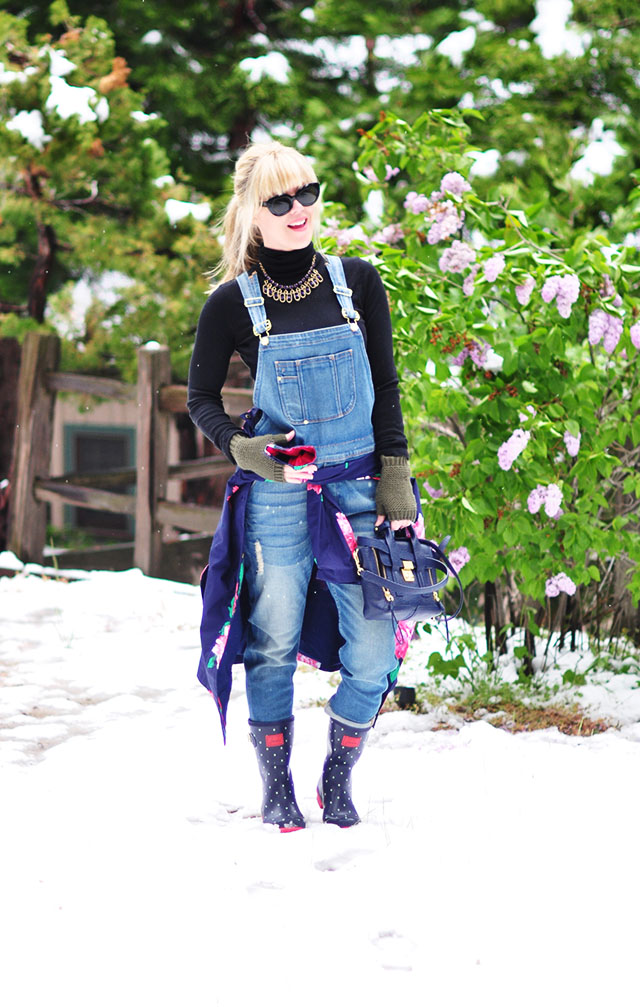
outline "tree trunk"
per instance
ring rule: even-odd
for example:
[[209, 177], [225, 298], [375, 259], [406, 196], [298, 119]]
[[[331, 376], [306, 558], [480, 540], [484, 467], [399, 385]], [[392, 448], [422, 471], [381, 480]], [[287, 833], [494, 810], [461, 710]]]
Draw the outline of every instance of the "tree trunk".
[[36, 261], [29, 285], [28, 308], [29, 315], [39, 322], [43, 322], [46, 304], [48, 280], [53, 266], [55, 243], [55, 236], [52, 226], [38, 224], [38, 252]]

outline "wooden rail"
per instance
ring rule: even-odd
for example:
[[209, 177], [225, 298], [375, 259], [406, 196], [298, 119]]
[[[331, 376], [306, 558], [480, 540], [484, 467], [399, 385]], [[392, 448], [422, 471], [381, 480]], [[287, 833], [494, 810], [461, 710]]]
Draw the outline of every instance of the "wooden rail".
[[[163, 529], [166, 525], [188, 532], [213, 534], [221, 512], [217, 509], [167, 500], [167, 485], [170, 479], [188, 480], [230, 475], [234, 468], [224, 456], [168, 464], [168, 441], [170, 416], [186, 412], [187, 386], [171, 384], [170, 350], [153, 343], [138, 350], [138, 381], [135, 386], [114, 379], [58, 372], [59, 344], [57, 337], [29, 334], [24, 341], [18, 393], [18, 416], [13, 465], [14, 478], [9, 517], [9, 548], [24, 562], [41, 562], [46, 539], [46, 502], [61, 501], [69, 505], [135, 517], [134, 564], [150, 575], [158, 575], [162, 565]], [[49, 473], [55, 396], [62, 391], [137, 404], [136, 466], [105, 472], [69, 473], [54, 478]], [[252, 390], [225, 386], [223, 393], [226, 409], [233, 415], [239, 415], [252, 405]], [[133, 485], [136, 493], [125, 492]]]

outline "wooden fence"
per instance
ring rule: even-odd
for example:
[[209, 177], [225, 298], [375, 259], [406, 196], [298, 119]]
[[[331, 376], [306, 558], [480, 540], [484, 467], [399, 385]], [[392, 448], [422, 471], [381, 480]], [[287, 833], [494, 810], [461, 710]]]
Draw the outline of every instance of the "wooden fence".
[[[167, 500], [167, 487], [169, 480], [189, 480], [230, 474], [234, 469], [224, 456], [168, 464], [168, 443], [170, 415], [186, 412], [187, 386], [171, 384], [170, 351], [153, 343], [138, 349], [138, 378], [136, 386], [108, 378], [59, 372], [59, 337], [28, 334], [23, 345], [18, 392], [18, 412], [13, 457], [8, 546], [23, 562], [41, 562], [46, 542], [46, 503], [57, 500], [73, 506], [128, 515], [135, 517], [134, 565], [150, 576], [160, 576], [163, 548], [163, 527], [168, 526], [190, 532], [213, 534], [221, 513], [218, 509]], [[52, 478], [50, 471], [55, 396], [62, 391], [134, 403], [137, 408], [136, 468], [115, 469], [100, 473], [68, 473]], [[236, 417], [252, 405], [252, 390], [225, 386], [223, 392], [226, 409]], [[125, 491], [135, 483], [135, 495]]]

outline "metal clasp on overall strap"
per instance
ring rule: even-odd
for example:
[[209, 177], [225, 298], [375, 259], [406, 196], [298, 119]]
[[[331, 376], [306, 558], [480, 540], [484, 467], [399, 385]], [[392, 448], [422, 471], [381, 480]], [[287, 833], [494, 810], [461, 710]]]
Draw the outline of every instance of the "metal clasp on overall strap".
[[342, 308], [342, 314], [345, 319], [349, 322], [350, 327], [353, 331], [357, 331], [358, 328], [357, 323], [360, 318], [360, 315], [356, 310], [354, 315], [350, 316], [346, 308]]
[[272, 326], [271, 321], [267, 318], [264, 332], [260, 332], [254, 324], [253, 328], [253, 332], [255, 336], [257, 336], [261, 344], [265, 346], [269, 344], [269, 337], [268, 333], [270, 332]]

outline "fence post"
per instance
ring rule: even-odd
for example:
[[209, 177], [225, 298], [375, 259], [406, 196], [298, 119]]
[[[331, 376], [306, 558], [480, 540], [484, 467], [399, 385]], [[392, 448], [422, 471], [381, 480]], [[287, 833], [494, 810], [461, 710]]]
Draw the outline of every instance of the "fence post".
[[12, 481], [9, 508], [9, 525], [8, 548], [25, 562], [41, 562], [46, 539], [46, 505], [36, 500], [33, 492], [35, 478], [49, 476], [55, 395], [48, 390], [46, 382], [47, 372], [56, 370], [59, 362], [60, 344], [58, 336], [28, 333], [23, 343], [18, 385], [17, 413], [12, 465]]
[[137, 406], [138, 410], [136, 460], [137, 475], [136, 494], [136, 523], [134, 553], [134, 564], [149, 576], [157, 576], [160, 570], [162, 543], [162, 527], [157, 520], [157, 509], [158, 501], [165, 498], [168, 479], [168, 447], [169, 415], [160, 411], [159, 393], [162, 386], [170, 383], [171, 377], [170, 350], [153, 342], [139, 348], [138, 355]]

